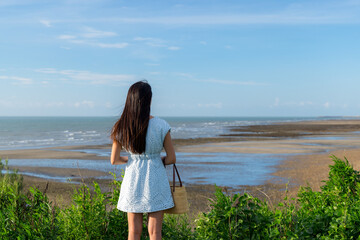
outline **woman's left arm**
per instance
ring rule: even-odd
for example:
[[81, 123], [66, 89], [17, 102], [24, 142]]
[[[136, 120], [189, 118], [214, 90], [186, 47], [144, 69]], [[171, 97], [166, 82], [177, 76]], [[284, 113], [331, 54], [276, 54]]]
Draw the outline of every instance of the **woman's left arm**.
[[114, 140], [112, 145], [111, 158], [111, 164], [114, 165], [123, 164], [127, 163], [128, 159], [128, 157], [126, 156], [120, 156], [120, 153], [122, 148], [120, 144], [116, 141]]

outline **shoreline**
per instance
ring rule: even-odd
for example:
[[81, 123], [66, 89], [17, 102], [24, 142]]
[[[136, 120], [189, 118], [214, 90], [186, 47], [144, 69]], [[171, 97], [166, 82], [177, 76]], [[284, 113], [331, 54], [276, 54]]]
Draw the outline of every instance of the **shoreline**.
[[[286, 182], [288, 182], [288, 194], [295, 197], [299, 186], [306, 186], [307, 182], [316, 190], [320, 190], [321, 180], [326, 180], [329, 169], [328, 165], [333, 164], [329, 156], [333, 154], [340, 158], [346, 156], [355, 169], [360, 169], [360, 163], [355, 161], [360, 155], [360, 120], [322, 120], [318, 121], [311, 121], [287, 123], [279, 123], [268, 125], [257, 125], [234, 128], [237, 135], [241, 129], [243, 136], [196, 139], [174, 139], [174, 143], [177, 153], [196, 153], [200, 156], [206, 153], [254, 154], [273, 154], [284, 155], [285, 159], [273, 166], [274, 171], [269, 174], [269, 179], [258, 185], [239, 185], [235, 187], [222, 187], [226, 192], [249, 192], [254, 196], [262, 199], [266, 199], [273, 205], [282, 200], [285, 195]], [[109, 150], [111, 145], [85, 145], [81, 146], [51, 147], [40, 149], [29, 149], [0, 151], [0, 158], [19, 159], [62, 159], [95, 160], [109, 161], [109, 156], [100, 156], [85, 150]], [[105, 189], [110, 179], [95, 179], [110, 174], [100, 171], [71, 168], [51, 168], [22, 166], [17, 168], [21, 171], [26, 171], [40, 174], [44, 173], [64, 177], [70, 176], [74, 179], [81, 179], [80, 174], [89, 184], [94, 180], [98, 181]], [[32, 177], [24, 175], [24, 187], [37, 186], [41, 191], [48, 184], [47, 192], [51, 200], [58, 201], [60, 192], [64, 203], [69, 204], [74, 185], [64, 182], [60, 182], [42, 178]], [[212, 197], [215, 189], [214, 185], [205, 183], [199, 184], [187, 184], [192, 214], [208, 209], [207, 199]], [[210, 163], [202, 162], [197, 162], [202, 166]], [[211, 166], [222, 164], [227, 164], [226, 163], [215, 163]]]

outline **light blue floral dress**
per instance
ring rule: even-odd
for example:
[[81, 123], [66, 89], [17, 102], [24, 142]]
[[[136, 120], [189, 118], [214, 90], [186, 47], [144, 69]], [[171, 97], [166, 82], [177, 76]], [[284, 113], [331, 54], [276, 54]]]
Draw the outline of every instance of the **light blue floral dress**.
[[149, 122], [146, 139], [146, 148], [144, 153], [140, 154], [136, 154], [130, 153], [127, 164], [126, 163], [125, 173], [121, 187], [119, 200], [117, 207], [120, 210], [126, 212], [139, 213], [154, 212], [171, 208], [174, 206], [166, 170], [162, 162], [160, 155], [163, 148], [163, 144], [165, 136], [170, 130], [170, 125], [164, 120], [156, 117], [149, 120]]

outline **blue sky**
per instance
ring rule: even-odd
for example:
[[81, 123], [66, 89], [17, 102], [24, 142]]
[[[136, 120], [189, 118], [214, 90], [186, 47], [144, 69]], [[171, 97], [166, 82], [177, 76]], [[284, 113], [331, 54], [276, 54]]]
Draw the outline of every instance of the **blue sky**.
[[36, 0], [0, 0], [0, 116], [109, 116], [118, 115], [123, 106], [128, 88], [135, 81], [147, 79], [153, 88], [153, 99], [152, 114], [160, 116], [299, 116], [360, 115], [360, 0], [330, 1], [296, 1], [268, 0], [264, 1], [186, 0], [139, 1], [81, 0], [48, 1]]

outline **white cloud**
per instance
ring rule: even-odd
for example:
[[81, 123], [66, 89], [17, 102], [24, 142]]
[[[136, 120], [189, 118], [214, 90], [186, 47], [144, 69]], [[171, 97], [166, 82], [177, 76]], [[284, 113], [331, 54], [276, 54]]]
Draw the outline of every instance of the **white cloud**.
[[171, 46], [166, 49], [177, 51], [175, 50], [180, 50], [180, 47], [172, 46]]
[[306, 106], [314, 105], [314, 103], [310, 101], [301, 101], [299, 102], [288, 102], [282, 103], [282, 105], [287, 106], [297, 106], [301, 107]]
[[299, 101], [299, 106], [313, 105], [313, 102], [309, 101], [301, 101], [300, 103]]
[[98, 30], [89, 27], [85, 27], [83, 32], [81, 33], [69, 35], [68, 34], [60, 35], [59, 34], [58, 39], [63, 40], [69, 43], [86, 45], [95, 47], [106, 48], [115, 48], [119, 49], [127, 47], [129, 44], [125, 42], [106, 43], [100, 42], [94, 39], [102, 38], [111, 37], [117, 36], [117, 33]]
[[51, 22], [48, 20], [43, 20], [45, 19], [38, 21], [45, 26], [48, 27], [52, 27]]
[[323, 103], [325, 104], [323, 105], [325, 108], [329, 108], [330, 107], [330, 103], [329, 102], [325, 102], [327, 103]]
[[275, 101], [273, 105], [274, 107], [278, 107], [280, 102], [280, 100], [277, 96], [275, 99]]
[[[356, 24], [360, 22], [359, 9], [359, 0], [346, 0], [344, 1], [296, 1], [295, 5], [292, 1], [286, 1], [282, 4], [269, 4], [268, 9], [270, 10], [259, 9], [257, 13], [247, 13], [247, 4], [227, 4], [219, 5], [219, 9], [207, 8], [206, 4], [192, 9], [193, 15], [185, 15], [180, 13], [187, 13], [187, 11], [176, 11], [176, 14], [168, 14], [169, 11], [164, 11], [167, 15], [158, 12], [152, 16], [146, 17], [126, 17], [130, 15], [120, 11], [117, 15], [122, 17], [116, 17], [110, 12], [105, 12], [103, 16], [97, 17], [92, 16], [88, 17], [81, 17], [57, 19], [52, 19], [51, 23], [65, 23], [90, 24], [98, 23], [106, 25], [107, 24], [136, 24], [181, 25], [227, 25], [276, 24], [288, 25], [309, 24]], [[13, 4], [17, 0], [1, 0], [0, 6]], [[231, 5], [235, 7], [233, 10], [223, 12], [224, 6], [231, 7]], [[58, 10], [48, 12], [55, 16]], [[82, 1], [86, 4], [94, 1]], [[209, 12], [206, 16], [203, 12]], [[241, 5], [241, 10], [237, 7]], [[252, 7], [250, 4], [250, 12]], [[97, 0], [96, 2], [102, 2]]]
[[84, 100], [80, 102], [76, 102], [72, 105], [77, 108], [84, 107], [93, 108], [95, 105], [96, 104], [92, 101]]
[[32, 79], [28, 78], [13, 76], [0, 76], [0, 79], [7, 80], [9, 80], [13, 82], [13, 84], [20, 85], [30, 85], [34, 83]]
[[195, 76], [193, 74], [185, 73], [173, 73], [176, 75], [181, 77], [186, 78], [193, 81], [199, 82], [212, 83], [226, 85], [233, 85], [252, 86], [264, 86], [269, 85], [266, 83], [257, 82], [251, 81], [236, 81], [226, 80], [210, 79], [202, 80], [204, 79], [199, 79]]
[[164, 40], [158, 38], [144, 37], [136, 37], [135, 36], [134, 41], [145, 42], [146, 45], [154, 47], [167, 47], [167, 45], [166, 45]]
[[194, 79], [196, 78], [191, 74], [187, 73], [183, 73], [179, 72], [181, 73], [175, 73], [175, 75], [187, 78], [195, 80]]
[[145, 37], [135, 37], [134, 40], [136, 41], [140, 41], [155, 42], [163, 42], [163, 40], [157, 38]]
[[54, 107], [64, 107], [65, 105], [65, 103], [63, 102], [47, 102], [49, 103], [45, 103], [44, 106], [47, 107], [53, 108]]
[[162, 16], [138, 18], [128, 17], [113, 17], [73, 19], [62, 19], [54, 20], [51, 22], [62, 23], [96, 23], [127, 24], [141, 24], [164, 25], [176, 25], [180, 26], [193, 25], [219, 25], [217, 26], [225, 25], [311, 25], [350, 24], [358, 24], [360, 20], [359, 16], [351, 10], [346, 9], [337, 12], [332, 10], [327, 11], [319, 8], [320, 9], [307, 9], [290, 11], [286, 10], [261, 14], [218, 14], [199, 15], [171, 16]]
[[271, 107], [269, 108], [278, 107], [299, 107], [314, 106], [318, 106], [321, 104], [317, 104], [311, 101], [295, 101], [281, 102], [279, 98], [280, 97], [276, 97], [273, 104], [269, 106]]
[[81, 34], [82, 37], [87, 38], [102, 38], [115, 36], [118, 34], [114, 32], [108, 32], [94, 29], [90, 27], [86, 27], [84, 28], [85, 32]]
[[274, 13], [262, 14], [247, 14], [209, 15], [178, 16], [164, 16], [144, 18], [122, 18], [100, 19], [98, 21], [109, 21], [122, 23], [141, 24], [179, 25], [240, 25], [263, 24], [291, 25], [298, 24], [342, 24], [359, 22], [359, 18], [354, 14], [337, 13], [332, 11], [325, 13], [320, 10], [315, 10], [311, 11], [306, 9], [302, 11], [286, 11]]
[[112, 103], [108, 102], [106, 102], [105, 105], [106, 108], [113, 108], [113, 107]]
[[77, 37], [73, 35], [61, 35], [57, 37], [60, 39], [65, 40], [75, 39]]
[[124, 48], [128, 46], [130, 44], [126, 43], [114, 43], [110, 44], [104, 43], [95, 43], [90, 45], [98, 46], [102, 48]]
[[69, 43], [78, 44], [86, 44], [88, 45], [94, 43], [86, 40], [72, 39], [65, 39], [68, 40]]
[[250, 81], [237, 81], [221, 80], [214, 79], [211, 79], [207, 80], [198, 80], [204, 82], [216, 83], [228, 85], [240, 85], [255, 86], [266, 85], [268, 84], [256, 82]]
[[134, 41], [143, 42], [147, 45], [153, 47], [165, 48], [169, 50], [175, 51], [176, 50], [180, 50], [180, 47], [175, 46], [171, 46], [164, 40], [158, 38], [146, 37], [136, 37], [135, 36]]
[[125, 42], [119, 43], [104, 43], [93, 41], [84, 40], [76, 39], [66, 39], [69, 43], [85, 45], [96, 47], [105, 48], [115, 48], [119, 49], [124, 48], [128, 46], [129, 46], [129, 44]]
[[67, 80], [76, 81], [80, 83], [83, 82], [90, 84], [99, 85], [125, 85], [137, 79], [134, 75], [122, 74], [107, 74], [95, 73], [87, 71], [71, 70], [59, 70], [52, 68], [46, 68], [42, 69], [38, 69], [34, 71], [46, 74], [53, 74], [58, 75], [58, 79], [65, 81]]

